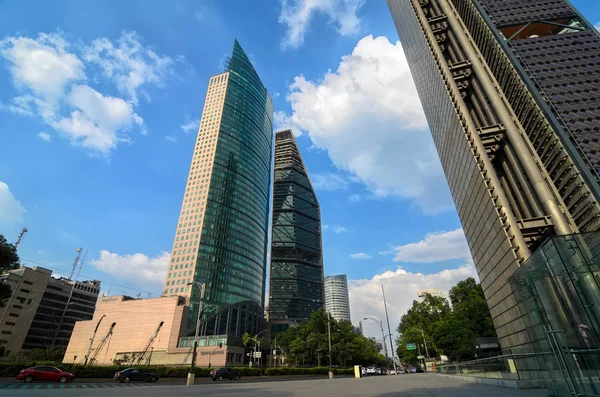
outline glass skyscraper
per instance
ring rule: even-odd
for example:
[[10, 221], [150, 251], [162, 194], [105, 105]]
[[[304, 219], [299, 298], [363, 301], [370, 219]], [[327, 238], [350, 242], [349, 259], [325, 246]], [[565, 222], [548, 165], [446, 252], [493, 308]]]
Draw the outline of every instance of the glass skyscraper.
[[[271, 165], [273, 107], [268, 92], [242, 48], [236, 39], [227, 71], [210, 78], [202, 117], [193, 154], [163, 293], [165, 295], [181, 295], [190, 298], [190, 314], [187, 329], [194, 329], [200, 294], [196, 282], [206, 284], [205, 305], [218, 311], [241, 302], [248, 302], [248, 307], [240, 307], [240, 313], [245, 313], [250, 306], [262, 318], [264, 302]], [[225, 324], [214, 333], [224, 333], [227, 327], [224, 320], [215, 322]]]
[[311, 314], [324, 306], [324, 285], [320, 211], [319, 204], [291, 129], [275, 133], [273, 201], [273, 214], [272, 229], [269, 306], [269, 318], [271, 325], [272, 337], [285, 329], [291, 324], [307, 319]]
[[325, 277], [324, 288], [325, 286], [325, 309], [335, 320], [339, 321], [343, 320], [351, 322], [347, 275], [331, 275]]
[[[590, 24], [565, 0], [388, 0], [389, 7], [412, 73], [473, 258], [502, 348], [514, 351], [532, 351], [533, 343], [547, 336], [538, 334], [529, 327], [528, 309], [517, 304], [516, 287], [508, 280], [549, 237], [596, 231], [600, 226], [600, 190], [598, 182], [598, 155], [600, 136], [600, 84], [600, 37]], [[551, 302], [562, 329], [574, 326], [567, 318], [579, 306], [579, 298], [564, 285], [552, 286], [550, 278], [543, 278], [544, 302]], [[592, 280], [583, 289], [592, 301], [585, 315], [600, 318], [597, 281]]]

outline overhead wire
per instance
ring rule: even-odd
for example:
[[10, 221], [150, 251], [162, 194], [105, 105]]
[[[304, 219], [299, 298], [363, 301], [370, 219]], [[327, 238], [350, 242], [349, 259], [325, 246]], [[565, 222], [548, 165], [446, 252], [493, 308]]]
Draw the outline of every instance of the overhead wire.
[[[91, 280], [95, 280], [99, 281], [103, 284], [107, 284], [113, 286], [127, 289], [128, 290], [144, 293], [153, 296], [159, 296], [161, 295], [148, 291], [135, 288], [128, 286], [118, 284], [110, 281], [98, 279], [87, 275], [80, 275], [78, 276]], [[68, 270], [36, 261], [24, 258], [20, 258], [20, 261], [30, 263], [61, 272], [70, 272]]]

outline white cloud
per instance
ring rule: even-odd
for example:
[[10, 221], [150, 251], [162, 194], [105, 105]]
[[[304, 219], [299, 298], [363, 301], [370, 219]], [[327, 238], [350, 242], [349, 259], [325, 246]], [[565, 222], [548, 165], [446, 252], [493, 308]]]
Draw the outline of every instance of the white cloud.
[[295, 77], [287, 97], [292, 107], [292, 114], [287, 119], [300, 130], [307, 132], [315, 147], [326, 150], [335, 166], [352, 174], [372, 192], [374, 197], [399, 197], [409, 199], [422, 207], [425, 212], [433, 213], [452, 208], [452, 202], [445, 178], [431, 138], [415, 87], [400, 43], [392, 44], [384, 37], [367, 36], [360, 40], [350, 55], [344, 56], [335, 72], [328, 71], [320, 82], [310, 82], [302, 75]]
[[144, 254], [138, 253], [131, 255], [121, 255], [104, 250], [101, 250], [99, 259], [92, 260], [91, 264], [99, 270], [112, 275], [118, 276], [119, 278], [128, 280], [140, 285], [149, 283], [159, 287], [164, 282], [169, 263], [170, 253], [164, 252], [153, 258], [150, 258]]
[[394, 253], [394, 251], [392, 250], [386, 250], [382, 251], [379, 251], [378, 254], [379, 255], [383, 256], [388, 255], [390, 255]]
[[[108, 156], [120, 142], [132, 142], [128, 134], [134, 125], [143, 134], [147, 133], [143, 118], [134, 111], [138, 93], [149, 98], [142, 86], [150, 83], [161, 86], [163, 77], [171, 72], [172, 58], [159, 55], [141, 45], [137, 34], [124, 32], [115, 45], [106, 38], [95, 39], [90, 46], [71, 46], [61, 33], [41, 34], [35, 39], [24, 37], [8, 37], [0, 40], [0, 55], [7, 60], [18, 93], [6, 107], [10, 112], [31, 117], [40, 117], [45, 123], [59, 132], [74, 145], [81, 146]], [[85, 83], [87, 79], [85, 69], [93, 69], [97, 64], [108, 82], [114, 82], [118, 90], [129, 96], [128, 100], [117, 97], [104, 95]]]
[[10, 190], [7, 184], [1, 181], [0, 182], [0, 231], [4, 227], [13, 226], [22, 220], [24, 214], [27, 212], [23, 205], [18, 201]]
[[324, 231], [329, 229], [329, 225], [327, 224], [323, 224], [322, 226], [322, 230]]
[[330, 172], [325, 173], [314, 173], [310, 175], [311, 182], [314, 188], [318, 190], [331, 191], [345, 190], [349, 187], [349, 183], [341, 174]]
[[594, 25], [594, 27], [595, 29], [600, 31], [600, 21], [598, 22]]
[[353, 194], [349, 196], [348, 199], [350, 202], [355, 203], [362, 201], [363, 197], [359, 194]]
[[[165, 77], [170, 73], [174, 60], [167, 56], [160, 56], [150, 49], [142, 45], [140, 36], [134, 32], [123, 32], [120, 38], [114, 43], [106, 38], [100, 38], [93, 41], [84, 52], [84, 59], [90, 63], [97, 64], [102, 71], [103, 76], [114, 81], [121, 92], [128, 95], [131, 103], [138, 104], [138, 90], [144, 85], [150, 83], [161, 86]], [[144, 97], [149, 101], [150, 96], [145, 93]]]
[[431, 233], [427, 234], [424, 239], [414, 243], [393, 247], [395, 253], [394, 262], [402, 262], [425, 263], [456, 259], [464, 259], [472, 261], [471, 256], [463, 230], [460, 228], [452, 231]]
[[200, 122], [199, 118], [188, 122], [180, 126], [183, 131], [187, 134], [194, 133], [192, 132], [197, 132]]
[[372, 257], [365, 253], [362, 252], [360, 253], [351, 254], [350, 256], [351, 258], [356, 259], [363, 260], [372, 259]]
[[84, 65], [76, 55], [68, 52], [69, 44], [61, 35], [40, 33], [37, 40], [26, 37], [8, 37], [0, 40], [0, 55], [10, 61], [10, 70], [16, 85], [31, 90], [37, 96], [48, 102], [53, 103], [64, 93], [65, 86], [71, 81], [85, 79]]
[[106, 97], [88, 86], [75, 85], [65, 100], [75, 109], [70, 115], [51, 123], [56, 129], [66, 135], [73, 144], [97, 150], [103, 153], [109, 153], [117, 144], [121, 140], [127, 138], [119, 138], [118, 131], [127, 131], [133, 123], [143, 125], [141, 117], [134, 112], [131, 104], [120, 98]]
[[291, 129], [295, 137], [302, 135], [302, 133], [298, 127], [294, 125], [290, 117], [283, 111], [277, 111], [274, 113], [273, 124], [274, 132]]
[[165, 138], [168, 142], [169, 141], [173, 143], [177, 143], [178, 141], [176, 137], [174, 136], [165, 136]]
[[[391, 329], [394, 334], [402, 316], [412, 305], [413, 300], [417, 300], [417, 294], [419, 290], [431, 289], [435, 288], [447, 293], [450, 288], [468, 277], [477, 277], [473, 265], [466, 264], [454, 269], [448, 269], [432, 274], [411, 273], [399, 267], [395, 271], [389, 270], [375, 276], [371, 279], [349, 280], [349, 293], [351, 316], [355, 324], [366, 317], [374, 317], [384, 321], [384, 327], [387, 326], [383, 302], [381, 285], [384, 285]], [[369, 336], [381, 337], [381, 332], [379, 326], [373, 322], [364, 321], [363, 326], [365, 334]]]
[[335, 25], [337, 31], [340, 35], [345, 36], [357, 33], [360, 29], [361, 20], [357, 15], [358, 10], [365, 4], [365, 0], [281, 0], [282, 9], [279, 18], [279, 23], [287, 25], [286, 35], [282, 41], [281, 45], [284, 49], [289, 47], [296, 48], [303, 44], [305, 35], [311, 21], [316, 14], [322, 14], [328, 17], [329, 22]]
[[50, 134], [43, 132], [41, 132], [37, 134], [37, 135], [40, 139], [46, 142], [50, 142], [52, 138]]
[[346, 228], [342, 226], [338, 226], [333, 229], [334, 233], [338, 234], [347, 232], [347, 228]]

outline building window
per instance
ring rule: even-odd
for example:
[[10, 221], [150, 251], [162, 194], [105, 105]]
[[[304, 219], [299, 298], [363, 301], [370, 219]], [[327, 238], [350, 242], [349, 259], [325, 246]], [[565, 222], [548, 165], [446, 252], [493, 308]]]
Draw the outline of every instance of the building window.
[[9, 313], [9, 316], [12, 317], [19, 317], [19, 314], [15, 313]]

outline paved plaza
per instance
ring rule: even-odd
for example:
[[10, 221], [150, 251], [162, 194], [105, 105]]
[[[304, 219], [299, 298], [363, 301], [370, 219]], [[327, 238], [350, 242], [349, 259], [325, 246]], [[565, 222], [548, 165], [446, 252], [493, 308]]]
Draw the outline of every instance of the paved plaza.
[[[85, 397], [113, 396], [118, 397], [134, 396], [155, 397], [175, 396], [180, 397], [215, 396], [238, 397], [263, 397], [267, 396], [288, 397], [331, 397], [335, 396], [362, 397], [523, 397], [540, 397], [548, 395], [546, 390], [522, 390], [475, 384], [431, 374], [413, 374], [409, 375], [372, 377], [359, 379], [352, 378], [287, 381], [253, 382], [233, 381], [213, 382], [187, 387], [187, 386], [163, 384], [126, 387], [112, 387], [109, 382], [107, 387], [94, 388], [90, 387], [85, 390]], [[56, 396], [72, 397], [82, 395], [82, 388], [72, 388], [68, 385], [64, 388], [41, 389], [25, 388], [0, 389], [0, 396], [23, 397]]]

